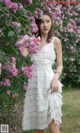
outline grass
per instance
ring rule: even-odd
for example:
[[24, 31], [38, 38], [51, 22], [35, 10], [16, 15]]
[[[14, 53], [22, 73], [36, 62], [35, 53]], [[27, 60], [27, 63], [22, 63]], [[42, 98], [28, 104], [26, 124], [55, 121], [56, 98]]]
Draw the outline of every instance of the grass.
[[73, 90], [69, 89], [71, 90], [67, 90], [63, 92], [63, 104], [64, 102], [62, 109], [63, 114], [62, 121], [61, 129], [62, 133], [80, 133], [80, 89], [76, 90], [78, 89]]
[[[63, 103], [62, 110], [63, 114], [62, 119], [62, 123], [60, 127], [61, 133], [80, 133], [80, 89], [66, 89], [68, 90], [63, 90]], [[12, 131], [9, 133], [33, 133], [32, 129], [31, 131], [22, 131], [21, 127], [22, 117], [22, 111], [23, 101], [23, 97], [19, 100], [18, 104], [20, 107], [18, 108], [20, 108], [18, 117], [19, 118], [15, 119], [14, 123], [16, 124], [13, 124], [13, 127], [16, 127], [16, 132], [12, 132]], [[49, 131], [47, 130], [45, 130], [44, 133], [49, 133]]]

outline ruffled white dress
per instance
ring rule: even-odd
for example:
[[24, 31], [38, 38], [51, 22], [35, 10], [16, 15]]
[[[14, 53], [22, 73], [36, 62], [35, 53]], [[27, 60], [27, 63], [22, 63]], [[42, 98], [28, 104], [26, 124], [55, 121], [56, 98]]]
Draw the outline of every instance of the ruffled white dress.
[[35, 54], [31, 54], [31, 59], [33, 62], [35, 66], [34, 70], [33, 71], [33, 76], [28, 82], [28, 90], [25, 95], [23, 111], [22, 125], [22, 129], [24, 130], [41, 129], [39, 130], [47, 128], [51, 121], [53, 120], [59, 125], [61, 122], [61, 118], [62, 114], [61, 110], [62, 102], [62, 85], [59, 80], [58, 82], [59, 88], [58, 92], [55, 92], [51, 94], [50, 93], [51, 82], [54, 75], [53, 68], [52, 70], [52, 65], [54, 64], [56, 57], [55, 51], [54, 48], [54, 38], [53, 41], [52, 41], [41, 48], [39, 52]]

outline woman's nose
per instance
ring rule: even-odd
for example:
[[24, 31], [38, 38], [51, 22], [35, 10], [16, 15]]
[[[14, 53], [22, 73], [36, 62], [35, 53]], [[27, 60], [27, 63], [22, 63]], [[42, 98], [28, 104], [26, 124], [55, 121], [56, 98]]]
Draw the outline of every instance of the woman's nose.
[[48, 23], [44, 22], [44, 26], [47, 26], [47, 24]]

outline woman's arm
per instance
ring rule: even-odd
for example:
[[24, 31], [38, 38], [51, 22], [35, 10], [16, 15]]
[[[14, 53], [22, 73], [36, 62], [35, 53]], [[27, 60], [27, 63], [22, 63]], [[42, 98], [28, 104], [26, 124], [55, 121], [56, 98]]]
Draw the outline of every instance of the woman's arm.
[[58, 79], [59, 79], [59, 78], [61, 74], [63, 69], [63, 65], [62, 54], [62, 48], [60, 39], [56, 38], [54, 41], [55, 46], [55, 50], [57, 58], [57, 66], [55, 74], [55, 78]]
[[22, 55], [22, 56], [26, 57], [29, 53], [27, 49], [27, 48], [24, 47], [21, 53]]
[[58, 91], [58, 80], [62, 72], [63, 68], [62, 54], [62, 48], [60, 39], [59, 39], [56, 37], [54, 41], [55, 49], [56, 54], [57, 58], [57, 66], [56, 71], [51, 83], [51, 93], [54, 92]]

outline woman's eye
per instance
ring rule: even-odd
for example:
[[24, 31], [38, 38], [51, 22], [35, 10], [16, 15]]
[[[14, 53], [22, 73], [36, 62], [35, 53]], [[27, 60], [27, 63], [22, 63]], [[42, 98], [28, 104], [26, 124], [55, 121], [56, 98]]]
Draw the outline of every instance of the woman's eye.
[[[51, 22], [49, 21], [51, 20], [46, 20], [46, 24], [47, 23]], [[41, 21], [41, 24], [45, 23], [44, 21]]]
[[45, 22], [49, 23], [51, 21], [48, 20]]

